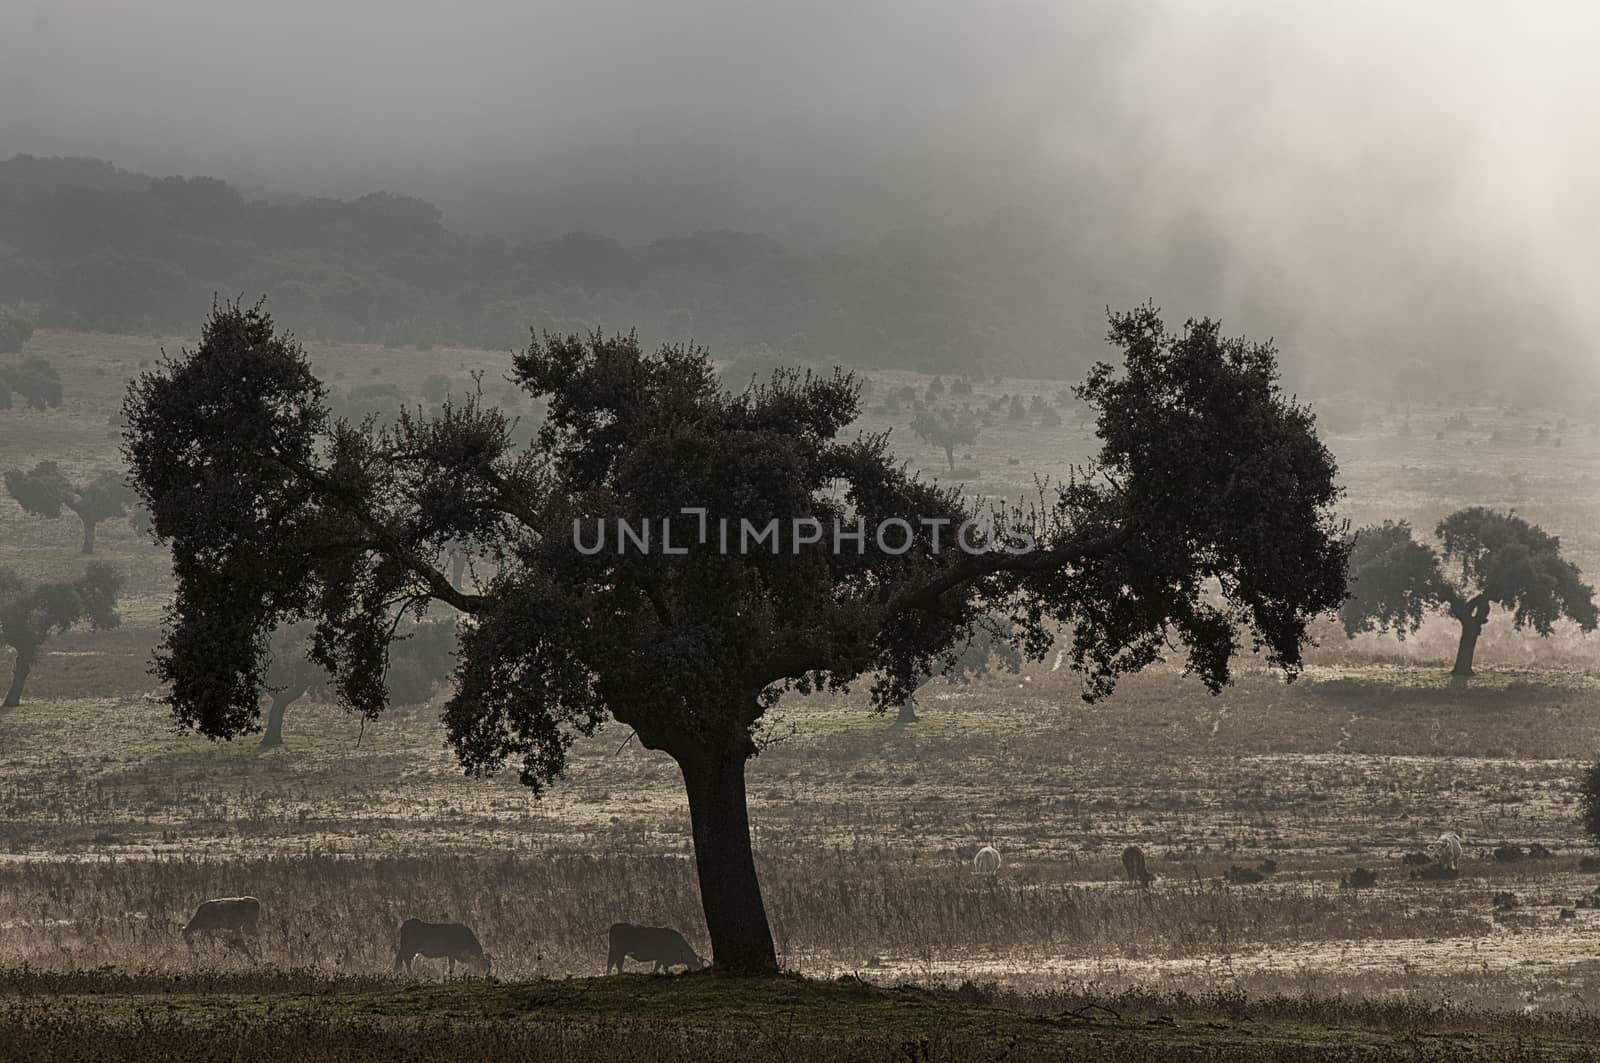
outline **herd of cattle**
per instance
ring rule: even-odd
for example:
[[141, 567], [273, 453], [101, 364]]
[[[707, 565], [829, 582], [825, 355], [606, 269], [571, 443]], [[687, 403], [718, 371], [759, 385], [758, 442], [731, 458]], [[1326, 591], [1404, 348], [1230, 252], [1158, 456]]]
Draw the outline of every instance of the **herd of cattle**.
[[[415, 958], [444, 959], [451, 974], [459, 962], [468, 973], [488, 976], [493, 964], [472, 928], [460, 923], [434, 923], [410, 917], [400, 925], [394, 963], [395, 973], [413, 974]], [[679, 966], [692, 971], [701, 970], [706, 964], [676, 929], [616, 923], [609, 928], [606, 972], [623, 972], [626, 959], [653, 964], [657, 973]], [[254, 896], [217, 898], [202, 902], [180, 932], [191, 945], [196, 934], [223, 935], [224, 941], [254, 959], [249, 942], [257, 937], [262, 905]], [[1433, 860], [1450, 871], [1456, 870], [1464, 850], [1460, 835], [1448, 831], [1428, 848]], [[1138, 886], [1149, 886], [1155, 877], [1147, 868], [1145, 852], [1137, 845], [1129, 845], [1120, 856], [1127, 880]], [[1001, 855], [993, 845], [985, 845], [974, 857], [975, 874], [994, 876], [1001, 866]]]
[[[400, 925], [394, 964], [395, 973], [411, 974], [416, 957], [447, 960], [447, 971], [453, 975], [457, 962], [469, 973], [487, 976], [492, 970], [492, 960], [471, 928], [461, 923], [434, 923], [410, 917]], [[657, 973], [679, 965], [695, 972], [706, 965], [677, 930], [616, 922], [609, 929], [607, 971], [623, 972], [626, 959], [653, 964]], [[196, 934], [220, 935], [225, 942], [255, 960], [249, 942], [258, 936], [262, 905], [256, 897], [243, 896], [212, 899], [202, 902], [181, 931], [186, 943], [192, 944]]]

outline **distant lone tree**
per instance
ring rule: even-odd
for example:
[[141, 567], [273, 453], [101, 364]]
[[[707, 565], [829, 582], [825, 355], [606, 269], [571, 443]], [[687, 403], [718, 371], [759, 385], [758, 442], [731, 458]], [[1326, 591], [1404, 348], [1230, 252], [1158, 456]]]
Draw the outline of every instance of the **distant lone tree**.
[[1579, 784], [1579, 819], [1584, 830], [1595, 842], [1600, 842], [1600, 760], [1585, 770]]
[[19, 354], [34, 332], [33, 322], [21, 312], [10, 307], [0, 306], [0, 354]]
[[14, 404], [13, 393], [20, 396], [31, 409], [59, 408], [63, 401], [62, 383], [58, 371], [45, 359], [38, 356], [30, 356], [14, 363], [0, 365], [0, 409], [10, 409]]
[[[270, 659], [266, 675], [266, 689], [269, 705], [260, 748], [269, 749], [283, 746], [282, 728], [287, 708], [303, 697], [327, 690], [334, 679], [326, 666], [318, 661], [313, 624], [305, 621], [282, 625], [274, 631], [269, 648]], [[454, 626], [443, 621], [402, 626], [388, 649], [386, 680], [390, 702], [399, 706], [425, 702], [452, 671], [456, 638]]]
[[1340, 615], [1349, 637], [1365, 632], [1393, 633], [1401, 640], [1417, 631], [1429, 611], [1444, 610], [1461, 625], [1461, 635], [1452, 675], [1461, 682], [1472, 676], [1477, 644], [1495, 606], [1511, 610], [1516, 630], [1531, 628], [1543, 638], [1563, 616], [1572, 619], [1585, 632], [1593, 632], [1600, 620], [1592, 586], [1583, 582], [1578, 567], [1561, 556], [1560, 540], [1517, 516], [1475, 506], [1452, 514], [1436, 527], [1442, 550], [1416, 540], [1407, 522], [1389, 522], [1363, 529], [1356, 536], [1348, 570], [1351, 594]]
[[980, 429], [976, 415], [966, 408], [958, 413], [948, 410], [925, 409], [918, 412], [911, 423], [912, 432], [919, 439], [944, 451], [951, 472], [955, 471], [954, 452], [956, 447], [976, 444]]
[[12, 570], [0, 568], [0, 642], [14, 651], [13, 675], [1, 707], [19, 706], [25, 684], [38, 658], [39, 650], [50, 637], [84, 623], [97, 630], [115, 627], [120, 622], [115, 607], [122, 580], [110, 566], [96, 562], [88, 565], [83, 576], [77, 580], [37, 583], [26, 581]]
[[70, 481], [54, 462], [44, 461], [27, 471], [12, 469], [5, 472], [4, 481], [8, 492], [29, 515], [50, 519], [60, 519], [64, 509], [73, 511], [80, 519], [83, 531], [82, 555], [94, 554], [96, 527], [103, 521], [127, 515], [129, 505], [137, 498], [121, 474], [107, 470], [80, 486]]
[[[648, 355], [631, 336], [537, 337], [513, 359], [512, 377], [550, 407], [533, 447], [514, 448], [504, 414], [473, 399], [430, 415], [406, 413], [385, 428], [334, 424], [304, 351], [260, 307], [216, 306], [195, 349], [168, 359], [129, 386], [126, 447], [137, 485], [171, 554], [177, 589], [155, 665], [177, 721], [214, 738], [256, 727], [275, 625], [307, 618], [340, 701], [374, 715], [389, 701], [382, 668], [396, 615], [442, 602], [464, 613], [455, 687], [443, 713], [448, 738], [469, 773], [493, 772], [512, 762], [536, 793], [563, 773], [571, 743], [614, 719], [677, 762], [684, 779], [704, 914], [717, 965], [733, 971], [772, 972], [776, 955], [751, 846], [745, 777], [768, 711], [785, 691], [841, 690], [867, 676], [876, 710], [898, 706], [985, 615], [1005, 615], [1018, 650], [1038, 660], [1061, 629], [1089, 700], [1183, 645], [1188, 669], [1212, 692], [1229, 683], [1233, 655], [1246, 644], [1293, 677], [1313, 618], [1336, 610], [1345, 595], [1346, 528], [1335, 520], [1336, 469], [1307, 409], [1282, 394], [1273, 347], [1224, 336], [1207, 320], [1169, 334], [1152, 306], [1111, 317], [1110, 337], [1125, 365], [1096, 367], [1080, 391], [1099, 410], [1102, 448], [1095, 468], [1054, 489], [1041, 511], [1001, 512], [991, 532], [969, 535], [970, 551], [953, 548], [957, 528], [985, 516], [956, 492], [906, 474], [881, 433], [840, 437], [860, 412], [852, 377], [776, 371], [764, 384], [728, 393], [704, 350], [672, 345]], [[472, 594], [455, 588], [441, 566], [452, 539], [496, 560], [495, 578]], [[616, 524], [672, 519], [670, 548], [652, 522], [650, 547], [628, 547]], [[738, 543], [746, 528], [777, 530], [782, 548]], [[869, 529], [859, 542], [834, 541], [834, 527]], [[613, 537], [592, 551], [595, 528]]]
[[937, 678], [953, 685], [966, 685], [991, 673], [991, 664], [1012, 674], [1020, 673], [1022, 656], [1014, 642], [1017, 633], [1008, 618], [1000, 616], [983, 616], [973, 623], [967, 638], [949, 647], [938, 657], [930, 661], [921, 681], [898, 706], [896, 722], [903, 724], [915, 723], [920, 719], [915, 710], [916, 694]]

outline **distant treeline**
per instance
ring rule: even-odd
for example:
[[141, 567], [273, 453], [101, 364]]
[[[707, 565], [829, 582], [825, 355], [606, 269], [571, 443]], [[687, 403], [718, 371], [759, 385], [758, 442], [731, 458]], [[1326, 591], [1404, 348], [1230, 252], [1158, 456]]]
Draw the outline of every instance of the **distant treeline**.
[[724, 358], [766, 350], [787, 359], [945, 372], [973, 369], [1075, 375], [1102, 351], [1104, 301], [1097, 293], [1062, 291], [1062, 278], [1087, 275], [1066, 241], [1025, 218], [1000, 215], [988, 223], [936, 233], [887, 235], [848, 251], [798, 253], [763, 235], [730, 231], [701, 232], [631, 247], [592, 233], [524, 240], [452, 233], [428, 202], [384, 193], [349, 200], [315, 199], [286, 203], [249, 200], [230, 184], [211, 178], [150, 178], [91, 159], [17, 157], [0, 163], [0, 303], [32, 305], [38, 326], [151, 333], [192, 331], [214, 296], [267, 297], [274, 316], [306, 337], [412, 346], [467, 345], [494, 349], [524, 345], [529, 328], [559, 332], [636, 327], [646, 343], [694, 339]]

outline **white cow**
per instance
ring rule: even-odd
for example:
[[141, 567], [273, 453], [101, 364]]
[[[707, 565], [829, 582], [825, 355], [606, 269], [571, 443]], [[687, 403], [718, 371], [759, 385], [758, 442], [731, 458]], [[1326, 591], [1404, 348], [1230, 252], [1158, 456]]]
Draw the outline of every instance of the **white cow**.
[[1457, 870], [1461, 858], [1463, 854], [1463, 845], [1460, 836], [1453, 832], [1446, 832], [1440, 836], [1431, 848], [1432, 855], [1439, 864], [1451, 870]]
[[1001, 864], [1001, 858], [998, 850], [991, 846], [985, 846], [978, 851], [974, 860], [974, 868], [975, 874], [986, 875], [992, 875], [997, 872]]

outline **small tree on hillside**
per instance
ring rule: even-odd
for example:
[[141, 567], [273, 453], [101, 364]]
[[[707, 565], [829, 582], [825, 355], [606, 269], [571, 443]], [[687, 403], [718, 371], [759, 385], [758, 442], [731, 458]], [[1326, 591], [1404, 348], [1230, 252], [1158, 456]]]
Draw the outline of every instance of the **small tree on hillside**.
[[968, 446], [976, 443], [980, 429], [976, 416], [966, 408], [958, 413], [948, 410], [925, 409], [917, 413], [911, 424], [912, 431], [917, 438], [941, 449], [945, 452], [950, 470], [954, 471], [954, 449], [959, 446]]
[[85, 623], [96, 630], [115, 627], [120, 622], [115, 607], [122, 580], [111, 567], [102, 563], [90, 563], [79, 580], [36, 583], [27, 581], [10, 569], [0, 569], [0, 642], [14, 650], [13, 676], [1, 707], [19, 706], [25, 683], [37, 661], [40, 648], [53, 635]]
[[1531, 628], [1542, 637], [1550, 635], [1557, 620], [1568, 617], [1589, 633], [1600, 623], [1593, 587], [1583, 582], [1578, 567], [1562, 558], [1559, 539], [1514, 515], [1475, 506], [1455, 513], [1435, 529], [1443, 551], [1415, 540], [1407, 522], [1389, 522], [1364, 529], [1356, 536], [1349, 568], [1351, 595], [1342, 608], [1341, 619], [1349, 637], [1365, 632], [1393, 633], [1402, 640], [1420, 627], [1426, 613], [1442, 608], [1461, 624], [1461, 637], [1452, 674], [1459, 681], [1471, 677], [1477, 644], [1494, 606], [1512, 610], [1516, 630]]
[[937, 678], [951, 685], [966, 685], [989, 674], [992, 666], [1013, 674], [1020, 673], [1022, 658], [1015, 644], [1016, 632], [1008, 617], [987, 614], [974, 622], [967, 637], [958, 641], [937, 658], [929, 662], [929, 667], [922, 672], [922, 679], [900, 704], [897, 713], [897, 722], [903, 724], [915, 723], [920, 719], [915, 710], [916, 694]]
[[11, 354], [20, 353], [33, 334], [34, 328], [31, 320], [21, 312], [11, 307], [0, 306], [0, 354]]
[[27, 514], [48, 519], [59, 519], [64, 509], [69, 509], [79, 517], [83, 530], [82, 555], [94, 554], [96, 526], [102, 521], [124, 516], [137, 497], [121, 474], [106, 470], [80, 486], [70, 481], [54, 462], [39, 462], [32, 470], [9, 469], [3, 476], [7, 490]]
[[[766, 385], [725, 391], [706, 352], [674, 345], [647, 354], [632, 336], [543, 337], [515, 356], [513, 378], [551, 407], [533, 448], [514, 447], [504, 415], [473, 400], [377, 429], [334, 424], [306, 355], [260, 308], [215, 307], [196, 350], [169, 359], [130, 386], [127, 451], [159, 537], [171, 547], [176, 594], [155, 666], [176, 720], [214, 738], [257, 726], [271, 630], [284, 620], [311, 619], [342, 703], [374, 715], [389, 701], [382, 666], [397, 617], [441, 601], [464, 613], [455, 689], [443, 712], [448, 738], [468, 771], [485, 774], [513, 763], [536, 792], [564, 773], [571, 744], [613, 719], [674, 759], [683, 777], [703, 909], [716, 964], [729, 971], [772, 972], [777, 959], [751, 845], [745, 774], [768, 713], [786, 691], [843, 690], [869, 674], [876, 709], [899, 705], [935, 660], [989, 613], [1009, 618], [1018, 651], [1039, 660], [1063, 630], [1087, 699], [1109, 695], [1119, 677], [1181, 652], [1190, 673], [1215, 692], [1229, 682], [1234, 654], [1249, 645], [1293, 677], [1312, 621], [1343, 601], [1348, 544], [1335, 515], [1336, 464], [1316, 436], [1312, 413], [1281, 392], [1273, 347], [1225, 336], [1208, 320], [1169, 333], [1151, 306], [1111, 318], [1110, 342], [1123, 351], [1123, 367], [1097, 366], [1081, 391], [1099, 412], [1102, 447], [1097, 466], [1058, 488], [1041, 511], [1013, 514], [966, 552], [950, 545], [955, 530], [986, 515], [958, 492], [908, 476], [881, 434], [844, 434], [860, 413], [852, 377], [775, 372]], [[496, 560], [495, 579], [473, 593], [456, 590], [439, 566], [452, 539]], [[625, 521], [651, 520], [659, 549], [626, 549], [615, 537], [592, 553], [574, 540]], [[784, 550], [718, 545], [722, 521], [740, 538], [744, 527], [781, 529]], [[834, 527], [869, 527], [856, 549], [833, 541]], [[657, 522], [671, 518], [678, 549], [664, 549]]]
[[13, 404], [12, 392], [19, 394], [31, 409], [59, 408], [64, 400], [60, 375], [50, 362], [40, 356], [32, 356], [13, 363], [0, 366], [0, 409], [9, 409]]
[[[327, 666], [318, 660], [313, 623], [303, 621], [279, 626], [272, 635], [265, 686], [270, 700], [260, 748], [269, 749], [283, 746], [282, 728], [287, 708], [304, 696], [328, 690], [335, 681]], [[456, 636], [453, 623], [429, 622], [402, 626], [388, 648], [385, 677], [392, 705], [423, 704], [449, 675], [453, 667]]]

